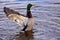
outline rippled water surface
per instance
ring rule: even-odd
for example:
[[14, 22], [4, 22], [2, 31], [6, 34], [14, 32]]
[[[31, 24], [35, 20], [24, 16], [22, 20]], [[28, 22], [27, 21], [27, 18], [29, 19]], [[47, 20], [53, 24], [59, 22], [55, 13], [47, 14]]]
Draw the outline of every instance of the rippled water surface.
[[[34, 1], [30, 0], [29, 1], [23, 0], [13, 0], [7, 1], [9, 0], [3, 0], [5, 1], [0, 0], [0, 40], [60, 40], [60, 1], [58, 0], [39, 0], [41, 1], [37, 0], [32, 0]], [[3, 7], [7, 7], [19, 12], [20, 13], [25, 15], [26, 13], [26, 7], [28, 3], [36, 4], [37, 5], [31, 8], [31, 12], [35, 18], [35, 24], [33, 28], [33, 32], [29, 31], [31, 32], [26, 32], [24, 33], [20, 32], [21, 28], [19, 25], [14, 22], [13, 22], [8, 19], [3, 11]]]

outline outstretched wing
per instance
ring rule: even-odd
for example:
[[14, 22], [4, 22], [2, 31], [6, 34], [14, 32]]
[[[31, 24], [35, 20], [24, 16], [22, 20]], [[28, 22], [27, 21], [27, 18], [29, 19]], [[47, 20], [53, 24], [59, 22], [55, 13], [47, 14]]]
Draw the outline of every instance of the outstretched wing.
[[9, 8], [5, 7], [4, 8], [4, 12], [5, 12], [7, 16], [11, 14], [15, 14], [25, 16], [21, 14], [20, 13], [15, 11]]
[[28, 18], [17, 12], [11, 9], [4, 7], [4, 11], [9, 19], [13, 21], [13, 22], [17, 22], [20, 26], [23, 26], [24, 23], [27, 22]]

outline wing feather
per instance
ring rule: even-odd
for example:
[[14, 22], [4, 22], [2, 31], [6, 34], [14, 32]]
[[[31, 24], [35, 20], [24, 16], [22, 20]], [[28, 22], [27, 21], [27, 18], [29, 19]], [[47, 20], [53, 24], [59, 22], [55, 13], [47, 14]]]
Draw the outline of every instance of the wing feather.
[[20, 26], [24, 26], [22, 25], [29, 19], [25, 16], [24, 16], [21, 14], [11, 9], [4, 7], [4, 11], [9, 19], [13, 21], [13, 22], [17, 22]]

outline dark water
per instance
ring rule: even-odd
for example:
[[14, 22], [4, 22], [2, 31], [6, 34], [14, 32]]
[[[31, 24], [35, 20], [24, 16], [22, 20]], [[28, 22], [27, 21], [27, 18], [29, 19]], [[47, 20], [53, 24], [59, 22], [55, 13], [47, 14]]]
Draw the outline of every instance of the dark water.
[[[60, 40], [60, 1], [58, 0], [32, 0], [34, 1], [30, 0], [29, 1], [27, 0], [28, 1], [24, 0], [8, 0], [10, 1], [6, 0], [2, 1], [4, 0], [0, 0], [0, 40]], [[19, 25], [14, 22], [13, 22], [8, 19], [3, 11], [3, 7], [8, 7], [17, 11], [20, 12], [20, 13], [25, 15], [26, 13], [26, 7], [28, 3], [36, 4], [36, 6], [31, 8], [31, 11], [33, 15], [35, 18], [35, 24], [33, 28], [33, 32], [29, 31], [31, 32], [26, 32], [24, 33], [20, 32], [21, 28]]]

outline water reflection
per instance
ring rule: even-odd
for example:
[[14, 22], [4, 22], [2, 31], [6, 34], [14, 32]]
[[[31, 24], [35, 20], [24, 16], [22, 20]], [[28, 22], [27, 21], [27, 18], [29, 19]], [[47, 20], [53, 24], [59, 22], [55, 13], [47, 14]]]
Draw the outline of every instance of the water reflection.
[[21, 32], [18, 34], [12, 39], [10, 40], [33, 40], [34, 39], [33, 35], [33, 31], [32, 30], [30, 31]]

